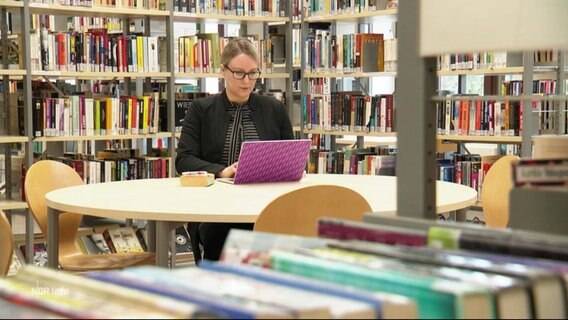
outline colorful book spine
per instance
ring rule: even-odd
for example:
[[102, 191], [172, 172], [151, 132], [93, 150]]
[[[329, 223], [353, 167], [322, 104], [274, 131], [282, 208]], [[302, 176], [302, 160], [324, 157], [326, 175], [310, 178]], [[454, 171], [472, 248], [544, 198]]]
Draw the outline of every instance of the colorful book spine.
[[350, 299], [371, 306], [374, 310], [376, 317], [382, 314], [382, 307], [380, 299], [367, 292], [311, 280], [277, 272], [270, 270], [248, 265], [234, 265], [219, 263], [204, 261], [200, 264], [200, 268], [218, 272], [229, 273], [262, 281], [318, 293], [328, 295], [337, 296], [346, 299]]
[[423, 246], [427, 245], [427, 233], [417, 230], [386, 226], [382, 226], [374, 224], [330, 218], [323, 218], [318, 221], [318, 236], [325, 238], [329, 238], [339, 240], [358, 240], [391, 244], [407, 245], [412, 246]]
[[467, 311], [463, 309], [472, 307], [461, 303], [468, 296], [480, 302], [485, 300], [489, 303], [485, 293], [480, 293], [477, 288], [466, 284], [458, 285], [454, 282], [445, 280], [432, 280], [424, 277], [407, 275], [391, 271], [378, 271], [343, 263], [328, 261], [294, 253], [274, 250], [271, 254], [271, 264], [273, 269], [279, 271], [340, 284], [353, 286], [367, 290], [387, 292], [404, 295], [417, 300], [419, 317], [424, 318], [451, 318], [455, 319], [462, 318]]

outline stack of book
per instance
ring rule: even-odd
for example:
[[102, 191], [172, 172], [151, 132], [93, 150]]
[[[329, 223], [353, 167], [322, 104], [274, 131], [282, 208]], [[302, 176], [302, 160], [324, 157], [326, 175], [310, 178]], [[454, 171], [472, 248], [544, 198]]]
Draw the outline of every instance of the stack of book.
[[364, 223], [333, 218], [322, 218], [318, 223], [319, 237], [304, 237], [233, 229], [227, 238], [220, 263], [203, 261], [199, 268], [191, 267], [168, 269], [151, 266], [142, 266], [113, 271], [103, 271], [80, 275], [26, 265], [17, 275], [0, 280], [0, 305], [11, 302], [6, 309], [13, 318], [42, 310], [53, 316], [99, 318], [127, 316], [151, 317], [276, 318], [385, 318], [517, 319], [566, 318], [568, 302], [568, 237], [516, 230], [483, 228], [472, 224], [385, 216], [367, 215]]

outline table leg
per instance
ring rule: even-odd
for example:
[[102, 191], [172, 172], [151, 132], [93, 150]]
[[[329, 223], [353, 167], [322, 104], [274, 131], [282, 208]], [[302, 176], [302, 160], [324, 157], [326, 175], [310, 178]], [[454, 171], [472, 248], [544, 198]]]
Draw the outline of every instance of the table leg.
[[467, 221], [467, 216], [468, 208], [463, 208], [465, 209], [460, 209], [456, 210], [455, 215], [455, 220], [458, 222], [463, 222]]
[[34, 225], [34, 220], [33, 215], [30, 209], [27, 209], [25, 215], [25, 238], [26, 250], [25, 254], [27, 258], [26, 261], [28, 263], [34, 263], [34, 232], [35, 234]]
[[170, 223], [166, 221], [157, 221], [156, 224], [156, 265], [162, 267], [169, 267], [168, 258], [169, 248], [168, 244], [170, 244], [168, 240], [170, 235]]
[[155, 252], [156, 250], [156, 225], [155, 221], [151, 220], [148, 220], [147, 223], [146, 227], [147, 235], [147, 247], [149, 252]]
[[47, 228], [48, 226], [47, 235], [47, 247], [48, 261], [47, 266], [51, 268], [58, 269], [59, 239], [59, 217], [60, 211], [49, 207], [47, 209]]

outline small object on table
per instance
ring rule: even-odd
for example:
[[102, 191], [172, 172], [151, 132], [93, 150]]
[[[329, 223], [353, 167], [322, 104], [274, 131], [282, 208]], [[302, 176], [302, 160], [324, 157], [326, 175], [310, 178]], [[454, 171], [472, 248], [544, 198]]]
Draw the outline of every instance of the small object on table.
[[214, 175], [205, 171], [189, 171], [181, 173], [183, 174], [180, 177], [180, 182], [181, 186], [200, 187], [207, 187], [213, 184], [215, 181]]

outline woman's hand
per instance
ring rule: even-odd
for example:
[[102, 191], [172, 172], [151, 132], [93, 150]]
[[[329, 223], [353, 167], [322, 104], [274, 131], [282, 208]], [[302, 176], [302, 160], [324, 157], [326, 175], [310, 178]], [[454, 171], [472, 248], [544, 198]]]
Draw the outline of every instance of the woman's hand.
[[238, 162], [236, 162], [222, 170], [219, 174], [219, 178], [232, 178], [234, 177], [237, 170]]

